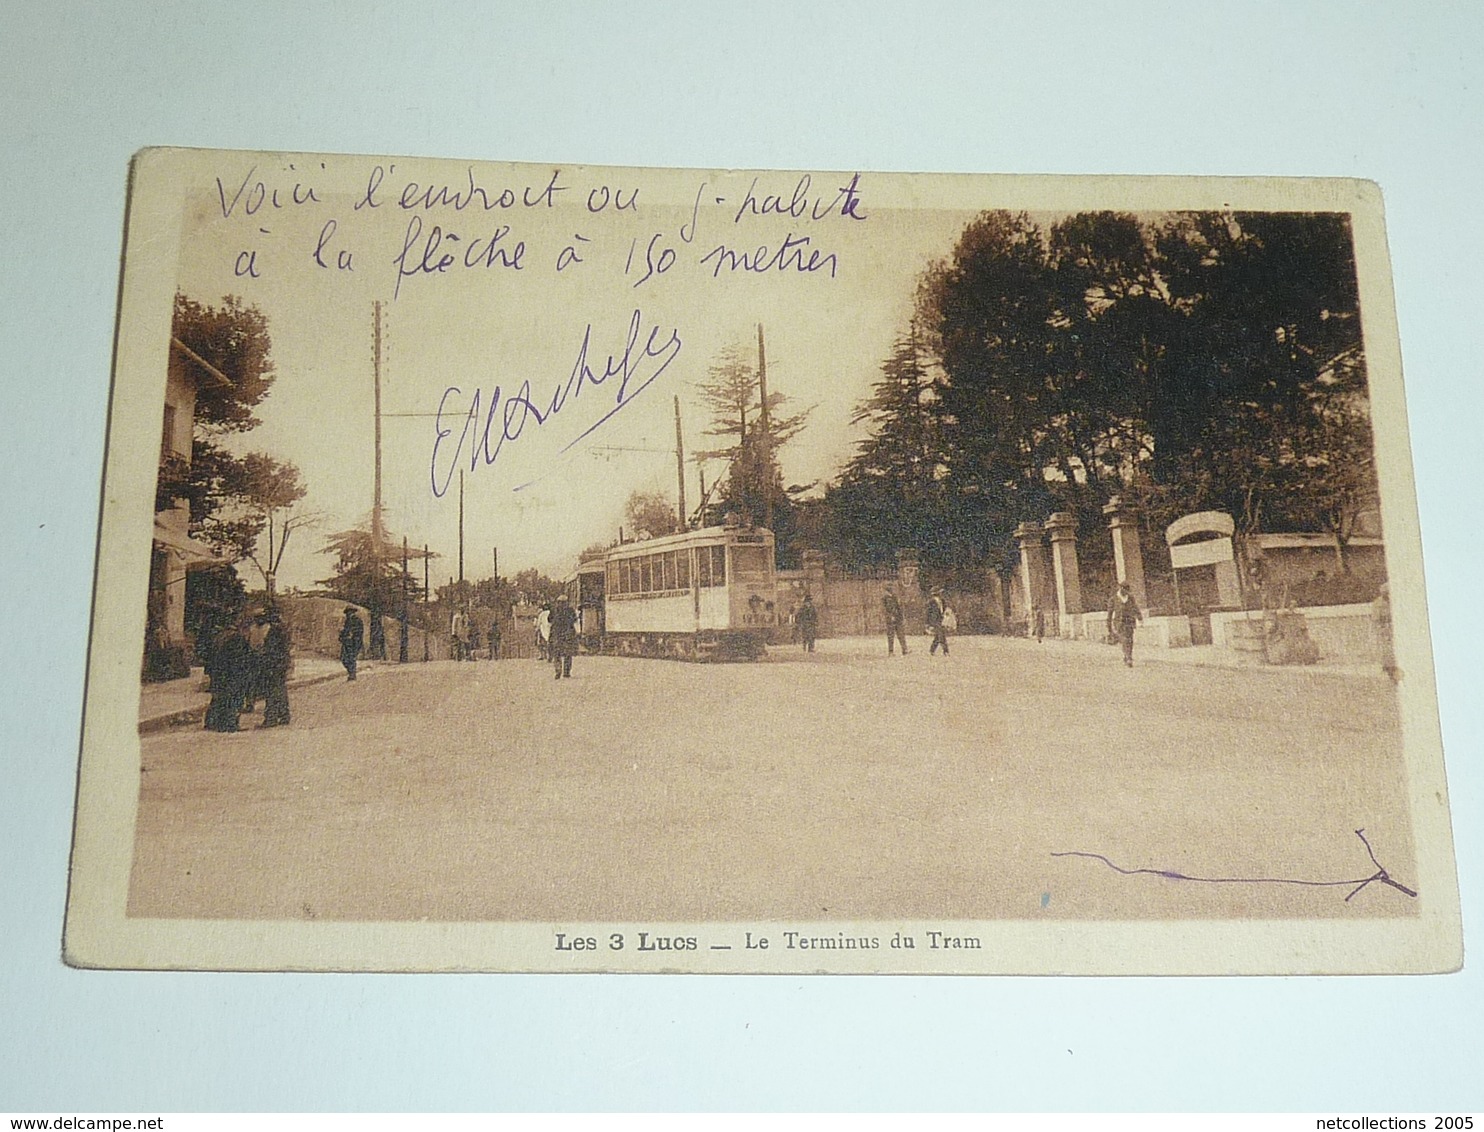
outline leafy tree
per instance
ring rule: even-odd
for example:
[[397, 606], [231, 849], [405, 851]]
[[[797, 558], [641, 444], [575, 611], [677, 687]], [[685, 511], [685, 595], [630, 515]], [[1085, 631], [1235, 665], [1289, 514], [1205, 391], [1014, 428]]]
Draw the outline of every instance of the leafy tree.
[[[298, 468], [294, 464], [278, 461], [262, 453], [249, 453], [240, 460], [246, 483], [243, 505], [249, 514], [259, 517], [262, 529], [247, 554], [261, 574], [270, 597], [274, 590], [274, 580], [291, 535], [297, 530], [316, 525], [323, 519], [318, 513], [300, 511], [297, 507], [307, 493]], [[266, 533], [266, 548], [261, 544]]]
[[625, 507], [625, 518], [628, 530], [636, 538], [648, 538], [659, 537], [673, 533], [678, 529], [676, 512], [663, 493], [636, 491], [630, 495]]
[[[1101, 525], [1100, 505], [1113, 493], [1131, 493], [1165, 516], [1205, 506], [1231, 511], [1251, 530], [1266, 520], [1330, 530], [1339, 541], [1374, 497], [1353, 253], [1347, 217], [1339, 214], [1185, 212], [1152, 219], [1108, 212], [1071, 215], [1044, 231], [1026, 215], [990, 211], [968, 225], [948, 259], [929, 270], [918, 297], [918, 322], [943, 368], [930, 409], [937, 422], [945, 524], [965, 521], [959, 510], [968, 506], [990, 541], [1004, 542], [1012, 523], [1064, 508], [1081, 514], [1085, 526]], [[917, 410], [881, 405], [872, 419], [876, 475], [889, 482], [907, 473], [886, 459]], [[853, 463], [838, 486], [847, 496], [868, 486], [872, 463]]]
[[534, 568], [528, 568], [519, 572], [513, 580], [514, 588], [530, 602], [537, 603], [554, 600], [559, 593], [564, 592], [564, 586], [560, 581], [551, 578]]
[[[192, 453], [189, 462], [174, 456], [163, 459], [157, 481], [156, 509], [165, 509], [184, 499], [189, 507], [189, 532], [232, 562], [250, 557], [268, 519], [250, 504], [254, 489], [249, 465], [221, 443], [228, 434], [247, 432], [259, 423], [252, 411], [269, 392], [275, 377], [267, 319], [259, 310], [227, 295], [218, 307], [207, 306], [176, 293], [171, 327], [172, 338], [229, 379], [228, 387], [205, 383], [198, 390], [192, 430]], [[232, 566], [190, 573], [186, 585], [185, 620], [199, 642], [212, 636], [214, 628], [243, 598], [243, 587]]]
[[[357, 527], [328, 536], [322, 553], [335, 555], [335, 563], [331, 576], [316, 583], [336, 599], [365, 607], [372, 613], [368, 651], [372, 657], [385, 658], [385, 647], [380, 615], [401, 613], [422, 597], [422, 586], [414, 570], [403, 571], [403, 550], [400, 538], [387, 534], [378, 548], [367, 523], [367, 527]], [[409, 548], [407, 555], [409, 561], [425, 557], [421, 548]]]
[[701, 508], [704, 521], [712, 524], [729, 512], [739, 515], [745, 522], [759, 523], [771, 509], [776, 553], [781, 564], [792, 564], [797, 557], [794, 516], [798, 499], [816, 485], [785, 485], [777, 453], [803, 430], [813, 407], [792, 414], [784, 411], [790, 399], [774, 389], [769, 392], [765, 430], [758, 371], [736, 346], [724, 348], [696, 388], [713, 415], [711, 427], [703, 433], [726, 441], [722, 446], [696, 453], [699, 461], [725, 460], [726, 473], [716, 480]]
[[227, 295], [219, 307], [208, 306], [176, 293], [171, 335], [230, 380], [230, 388], [207, 387], [199, 392], [196, 409], [196, 424], [210, 435], [247, 431], [260, 423], [251, 411], [266, 397], [276, 376], [267, 319], [256, 307], [244, 304], [239, 297]]

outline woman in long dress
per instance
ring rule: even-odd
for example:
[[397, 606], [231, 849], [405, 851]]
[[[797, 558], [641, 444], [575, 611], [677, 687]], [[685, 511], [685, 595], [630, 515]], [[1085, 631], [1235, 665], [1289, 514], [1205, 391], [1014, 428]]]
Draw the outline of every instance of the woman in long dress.
[[245, 633], [245, 623], [239, 620], [222, 631], [213, 643], [211, 658], [211, 700], [206, 713], [205, 729], [222, 732], [236, 732], [245, 696], [250, 683], [251, 653]]

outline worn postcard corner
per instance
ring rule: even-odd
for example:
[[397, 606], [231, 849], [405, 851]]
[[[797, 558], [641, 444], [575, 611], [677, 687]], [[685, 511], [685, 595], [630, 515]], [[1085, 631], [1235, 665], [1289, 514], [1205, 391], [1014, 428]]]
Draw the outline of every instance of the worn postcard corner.
[[1462, 963], [1460, 918], [1380, 192], [1371, 182], [633, 169], [148, 148], [133, 158], [66, 939], [66, 961], [84, 967], [256, 970], [1145, 974], [1441, 972]]

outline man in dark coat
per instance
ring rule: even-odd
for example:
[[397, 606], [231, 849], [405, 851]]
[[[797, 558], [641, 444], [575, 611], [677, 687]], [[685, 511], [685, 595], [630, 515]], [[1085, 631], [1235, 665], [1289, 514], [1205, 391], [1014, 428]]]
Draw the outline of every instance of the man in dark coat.
[[1116, 635], [1122, 646], [1124, 665], [1132, 667], [1132, 660], [1135, 629], [1142, 620], [1142, 615], [1137, 602], [1133, 597], [1128, 582], [1119, 583], [1117, 592], [1110, 606], [1108, 617], [1108, 629], [1110, 636]]
[[500, 651], [502, 643], [502, 628], [498, 612], [491, 623], [488, 635], [490, 658], [493, 661], [500, 659]]
[[345, 619], [339, 633], [339, 638], [341, 662], [347, 671], [349, 681], [354, 681], [357, 676], [357, 662], [364, 643], [364, 628], [355, 605], [346, 605], [345, 610]]
[[289, 635], [277, 610], [270, 610], [267, 615], [267, 629], [259, 660], [259, 675], [265, 700], [263, 727], [286, 726], [290, 721], [287, 681], [291, 664], [291, 652]]
[[908, 650], [905, 642], [904, 619], [902, 608], [892, 586], [887, 585], [882, 600], [889, 655], [893, 655], [895, 644], [899, 642], [902, 656], [907, 655]]
[[577, 640], [577, 615], [565, 594], [560, 594], [553, 605], [550, 614], [550, 626], [549, 651], [555, 666], [555, 679], [570, 678], [572, 658], [576, 650]]
[[811, 595], [806, 593], [797, 613], [797, 622], [802, 642], [803, 650], [809, 653], [814, 652], [819, 620], [817, 608], [813, 604]]
[[211, 653], [211, 700], [206, 713], [204, 724], [206, 729], [222, 732], [234, 732], [238, 730], [239, 717], [249, 684], [251, 659], [246, 633], [247, 625], [244, 620], [238, 620], [223, 630], [213, 642]]

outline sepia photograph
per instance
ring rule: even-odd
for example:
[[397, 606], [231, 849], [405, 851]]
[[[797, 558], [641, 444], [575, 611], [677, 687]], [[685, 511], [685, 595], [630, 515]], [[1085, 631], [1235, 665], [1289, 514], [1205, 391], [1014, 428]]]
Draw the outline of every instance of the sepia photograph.
[[1032, 177], [562, 167], [401, 158], [147, 149], [132, 168], [67, 937], [68, 961], [81, 966], [234, 969], [1041, 973], [1352, 973], [1456, 970], [1463, 948], [1380, 192], [1358, 181]]

